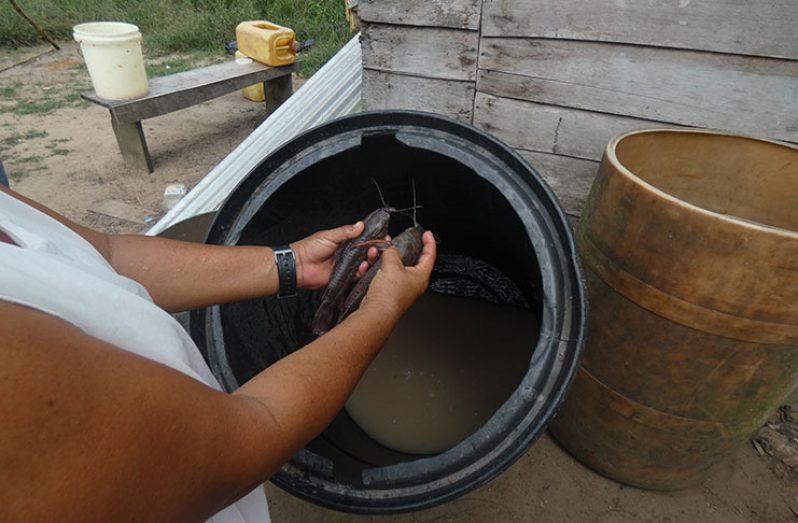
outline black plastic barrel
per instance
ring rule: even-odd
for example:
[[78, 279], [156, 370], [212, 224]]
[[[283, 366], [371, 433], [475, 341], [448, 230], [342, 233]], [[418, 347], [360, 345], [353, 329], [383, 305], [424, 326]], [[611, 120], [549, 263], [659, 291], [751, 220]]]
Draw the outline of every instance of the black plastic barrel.
[[[345, 117], [309, 131], [288, 142], [254, 169], [223, 205], [209, 231], [206, 243], [220, 244], [273, 245], [292, 242], [318, 230], [356, 221], [382, 204], [371, 178], [375, 179], [389, 203], [396, 207], [411, 205], [414, 179], [420, 206], [418, 220], [439, 238], [439, 261], [428, 291], [482, 298], [497, 303], [522, 304], [535, 312], [541, 325], [539, 337], [529, 340], [528, 367], [510, 396], [474, 434], [452, 448], [436, 455], [409, 455], [389, 449], [372, 440], [342, 411], [328, 429], [291, 459], [272, 479], [276, 484], [295, 495], [327, 507], [350, 512], [387, 513], [424, 508], [450, 500], [489, 481], [513, 463], [539, 437], [558, 410], [578, 368], [585, 337], [587, 307], [585, 289], [569, 225], [563, 211], [549, 187], [529, 164], [503, 143], [473, 127], [427, 113], [387, 111]], [[223, 386], [230, 391], [276, 361], [312, 341], [310, 322], [320, 297], [318, 292], [301, 292], [295, 300], [278, 300], [273, 297], [209, 308], [191, 313], [191, 333]], [[409, 225], [409, 218], [392, 219], [392, 235]], [[499, 349], [485, 345], [487, 353]]]

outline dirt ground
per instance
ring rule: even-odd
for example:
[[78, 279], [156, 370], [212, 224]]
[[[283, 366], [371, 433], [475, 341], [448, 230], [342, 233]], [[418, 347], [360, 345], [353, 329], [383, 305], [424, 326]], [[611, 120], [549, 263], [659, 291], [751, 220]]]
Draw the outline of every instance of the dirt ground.
[[[160, 205], [165, 186], [175, 182], [192, 187], [236, 146], [262, 121], [265, 115], [262, 105], [245, 100], [237, 92], [178, 112], [145, 121], [144, 128], [155, 164], [153, 175], [126, 167], [118, 151], [106, 109], [81, 102], [76, 94], [89, 88], [89, 80], [74, 46], [68, 43], [62, 51], [45, 54], [39, 59], [0, 72], [0, 157], [14, 189], [51, 207], [82, 224], [113, 232], [143, 232], [162, 215]], [[453, 502], [429, 510], [402, 515], [371, 518], [328, 511], [292, 497], [271, 485], [266, 486], [274, 522], [340, 521], [447, 522], [685, 522], [798, 522], [798, 460], [791, 470], [792, 449], [798, 450], [798, 434], [785, 429], [777, 418], [758, 445], [745, 444], [700, 487], [678, 493], [657, 493], [626, 487], [591, 472], [563, 451], [549, 436], [544, 436], [513, 466], [493, 482]], [[18, 51], [0, 51], [0, 70], [47, 50], [43, 47]]]
[[[0, 72], [0, 93], [7, 93], [0, 100], [0, 158], [13, 188], [43, 202], [80, 223], [113, 232], [142, 232], [162, 216], [161, 203], [166, 185], [177, 183], [192, 187], [247, 136], [266, 116], [263, 104], [251, 102], [236, 92], [180, 111], [142, 122], [155, 169], [152, 174], [126, 166], [117, 147], [107, 109], [79, 100], [79, 93], [90, 90], [90, 81], [74, 44], [65, 42], [63, 51], [49, 53], [32, 62]], [[0, 69], [46, 51], [48, 47], [38, 47], [20, 52], [0, 54]], [[52, 99], [56, 109], [46, 112], [36, 110], [42, 103]], [[302, 79], [294, 78], [295, 87], [301, 85]]]

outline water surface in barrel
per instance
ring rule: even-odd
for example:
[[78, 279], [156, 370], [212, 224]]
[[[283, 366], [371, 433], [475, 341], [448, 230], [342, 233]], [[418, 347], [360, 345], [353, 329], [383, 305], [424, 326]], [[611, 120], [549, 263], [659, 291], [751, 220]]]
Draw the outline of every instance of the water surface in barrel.
[[347, 412], [368, 435], [387, 447], [410, 454], [432, 454], [445, 451], [469, 436], [484, 423], [513, 392], [527, 370], [539, 333], [538, 317], [530, 310], [518, 307], [497, 305], [478, 299], [426, 293], [404, 316], [380, 353], [366, 372], [346, 405]]

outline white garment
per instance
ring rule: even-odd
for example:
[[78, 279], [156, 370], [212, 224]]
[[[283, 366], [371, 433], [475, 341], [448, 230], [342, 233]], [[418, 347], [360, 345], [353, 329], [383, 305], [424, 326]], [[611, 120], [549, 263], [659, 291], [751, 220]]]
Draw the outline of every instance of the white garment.
[[[0, 190], [0, 227], [17, 245], [0, 242], [0, 299], [27, 306], [57, 317], [79, 328], [90, 335], [120, 348], [166, 365], [220, 391], [219, 386], [192, 340], [172, 316], [154, 304], [146, 289], [136, 282], [117, 273], [92, 245], [61, 223]], [[210, 520], [215, 523], [262, 523], [270, 521], [263, 488], [258, 487], [242, 499], [218, 513]]]

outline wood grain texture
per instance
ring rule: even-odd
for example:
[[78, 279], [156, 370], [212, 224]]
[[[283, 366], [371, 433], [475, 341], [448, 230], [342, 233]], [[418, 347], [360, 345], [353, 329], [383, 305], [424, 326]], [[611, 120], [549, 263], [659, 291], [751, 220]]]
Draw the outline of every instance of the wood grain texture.
[[583, 207], [597, 172], [599, 162], [572, 158], [551, 154], [528, 151], [518, 149], [517, 152], [529, 162], [551, 187], [567, 214], [577, 217], [581, 215]]
[[150, 173], [154, 172], [154, 165], [148, 149], [142, 126], [140, 121], [134, 122], [121, 122], [112, 116], [111, 121], [113, 130], [121, 153], [126, 163], [133, 167]]
[[364, 68], [393, 72], [398, 72], [450, 80], [475, 80], [477, 59], [478, 33], [473, 31], [451, 29], [406, 27], [377, 24], [364, 24], [361, 42]]
[[472, 118], [475, 87], [473, 82], [463, 82], [431, 79], [364, 69], [363, 74], [363, 110], [392, 109], [401, 109], [416, 110], [437, 113], [470, 123]]
[[293, 80], [291, 75], [286, 75], [264, 82], [264, 91], [266, 98], [265, 102], [267, 114], [271, 114], [274, 111], [293, 94]]
[[234, 60], [149, 80], [149, 92], [146, 96], [131, 100], [108, 100], [98, 97], [93, 92], [81, 94], [83, 98], [89, 101], [108, 108], [114, 118], [120, 122], [134, 122], [165, 114], [206, 101], [260, 82], [265, 82], [284, 76], [289, 76], [301, 66], [300, 62], [282, 67], [269, 67], [254, 61], [247, 64], [238, 64]]
[[540, 37], [628, 43], [752, 55], [798, 59], [798, 2], [793, 0], [534, 0], [491, 0], [484, 3], [482, 22], [483, 36], [526, 37]]
[[401, 25], [442, 27], [478, 30], [480, 21], [481, 0], [360, 0], [358, 10], [361, 21]]
[[475, 100], [474, 125], [487, 131], [514, 147], [534, 151], [557, 154], [596, 161], [600, 160], [607, 143], [615, 135], [633, 130], [655, 128], [668, 128], [673, 126], [645, 120], [541, 104], [522, 100], [502, 98], [483, 93], [477, 91]]
[[719, 129], [777, 139], [798, 142], [798, 62], [624, 45], [540, 39], [482, 38], [477, 89], [488, 94], [652, 120], [679, 125]]
[[[780, 228], [778, 221], [796, 228], [795, 200], [798, 195], [798, 150], [771, 143], [682, 130], [630, 135], [615, 147], [618, 162], [608, 157], [602, 163], [576, 236], [589, 292], [589, 334], [579, 376], [554, 424], [555, 435], [580, 459], [610, 477], [642, 488], [671, 490], [697, 484], [713, 466], [754, 433], [798, 384], [798, 282], [795, 277], [798, 237]], [[639, 173], [646, 183], [625, 174], [627, 169]], [[750, 194], [759, 193], [760, 199], [752, 209]], [[772, 209], [785, 209], [779, 221]]]

